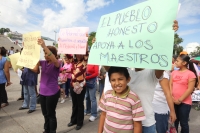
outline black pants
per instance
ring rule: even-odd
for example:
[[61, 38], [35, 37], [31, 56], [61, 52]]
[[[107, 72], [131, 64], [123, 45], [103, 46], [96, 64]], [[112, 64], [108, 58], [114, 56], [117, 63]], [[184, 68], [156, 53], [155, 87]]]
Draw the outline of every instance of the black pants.
[[21, 98], [25, 98], [24, 97], [23, 85], [20, 86], [22, 86], [21, 93]]
[[45, 131], [49, 133], [56, 133], [57, 125], [56, 110], [55, 112], [58, 101], [58, 99], [60, 95], [60, 91], [59, 91], [54, 95], [50, 96], [46, 96], [40, 95], [40, 101], [42, 112], [43, 115], [45, 120], [44, 127]]
[[5, 83], [1, 84], [0, 85], [0, 107], [1, 109], [2, 97], [2, 93], [4, 89], [5, 91]]
[[189, 123], [188, 125], [189, 114], [191, 109], [191, 105], [182, 103], [179, 105], [174, 105], [175, 111], [177, 118], [175, 122], [175, 126], [178, 133], [178, 127], [180, 121], [181, 129], [181, 133], [189, 133]]
[[81, 93], [80, 94], [76, 94], [73, 90], [73, 88], [70, 88], [70, 91], [72, 99], [72, 105], [73, 103], [72, 108], [71, 123], [77, 124], [77, 126], [81, 126], [83, 125], [84, 117], [84, 101], [86, 90], [86, 89], [84, 86], [83, 89]]
[[5, 82], [4, 84], [0, 84], [0, 87], [1, 91], [0, 89], [1, 93], [0, 95], [1, 99], [1, 103], [8, 103], [8, 99], [7, 94], [5, 87]]

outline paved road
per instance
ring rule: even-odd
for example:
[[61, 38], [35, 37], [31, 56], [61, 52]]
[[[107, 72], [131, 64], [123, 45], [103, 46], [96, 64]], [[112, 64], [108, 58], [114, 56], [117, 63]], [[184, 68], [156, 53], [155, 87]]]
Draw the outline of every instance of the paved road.
[[[37, 105], [36, 111], [31, 114], [27, 114], [27, 110], [18, 110], [18, 108], [22, 105], [22, 101], [16, 101], [16, 100], [20, 95], [21, 87], [19, 84], [19, 78], [18, 78], [16, 73], [11, 70], [11, 76], [12, 86], [8, 87], [7, 90], [10, 105], [4, 108], [0, 111], [0, 133], [42, 133], [44, 120], [41, 111], [40, 105]], [[88, 122], [89, 116], [85, 117], [84, 125], [82, 129], [78, 131], [75, 130], [74, 127], [67, 127], [67, 125], [70, 119], [72, 103], [68, 100], [63, 104], [58, 103], [57, 112], [57, 118], [58, 122], [57, 133], [95, 133], [97, 132], [98, 124], [98, 119], [94, 122]], [[190, 123], [190, 133], [200, 133], [200, 111], [197, 111], [193, 109], [191, 111], [190, 120], [189, 125]]]

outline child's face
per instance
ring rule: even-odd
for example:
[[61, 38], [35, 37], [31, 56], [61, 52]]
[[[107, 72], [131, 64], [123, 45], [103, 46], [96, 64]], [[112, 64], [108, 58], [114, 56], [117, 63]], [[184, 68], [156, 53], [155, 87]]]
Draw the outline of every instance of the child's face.
[[62, 73], [65, 74], [66, 70], [63, 70]]
[[178, 57], [175, 62], [176, 67], [179, 68], [180, 68], [186, 65], [186, 62], [184, 61], [179, 57]]
[[123, 74], [119, 73], [114, 73], [112, 74], [111, 74], [110, 78], [110, 82], [113, 89], [117, 94], [122, 94], [127, 91], [127, 84], [129, 83], [130, 79], [130, 77], [127, 79]]

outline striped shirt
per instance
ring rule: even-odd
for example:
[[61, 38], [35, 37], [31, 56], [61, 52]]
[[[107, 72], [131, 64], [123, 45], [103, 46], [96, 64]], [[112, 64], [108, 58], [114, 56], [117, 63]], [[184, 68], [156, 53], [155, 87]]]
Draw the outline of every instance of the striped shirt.
[[102, 111], [106, 112], [106, 116], [104, 126], [104, 132], [107, 133], [133, 133], [133, 121], [141, 121], [145, 119], [145, 117], [141, 103], [139, 97], [128, 88], [128, 89], [124, 94], [119, 97], [117, 97], [114, 90], [111, 90], [107, 91], [100, 101], [99, 106], [99, 107]]

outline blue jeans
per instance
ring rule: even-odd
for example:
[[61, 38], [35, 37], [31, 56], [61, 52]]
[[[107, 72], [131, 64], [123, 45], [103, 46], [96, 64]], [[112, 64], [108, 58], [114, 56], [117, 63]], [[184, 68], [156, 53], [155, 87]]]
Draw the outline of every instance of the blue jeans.
[[156, 125], [155, 124], [149, 127], [142, 126], [142, 133], [156, 133]]
[[96, 93], [96, 86], [93, 88], [86, 88], [86, 111], [87, 115], [89, 113], [91, 113], [92, 116], [97, 117], [97, 108]]
[[189, 114], [191, 109], [191, 105], [182, 103], [179, 105], [174, 105], [176, 116], [177, 118], [175, 122], [175, 126], [178, 133], [178, 127], [180, 121], [181, 129], [181, 133], [189, 133], [189, 123], [188, 125]]
[[[36, 99], [37, 101], [36, 96], [35, 86], [31, 86], [23, 85], [24, 95], [24, 101], [22, 107], [27, 108], [29, 108], [31, 110], [35, 110], [36, 108]], [[29, 106], [30, 104], [30, 108]]]
[[104, 88], [104, 83], [100, 82], [99, 81], [99, 85], [100, 97], [101, 98]]
[[71, 84], [70, 86], [71, 81], [72, 80], [68, 78], [66, 83], [65, 84], [65, 95], [69, 96], [69, 92], [70, 88]]
[[155, 113], [156, 127], [156, 129], [157, 133], [166, 133], [168, 129], [168, 123], [169, 117], [169, 113], [167, 114], [159, 114]]

